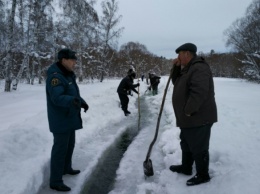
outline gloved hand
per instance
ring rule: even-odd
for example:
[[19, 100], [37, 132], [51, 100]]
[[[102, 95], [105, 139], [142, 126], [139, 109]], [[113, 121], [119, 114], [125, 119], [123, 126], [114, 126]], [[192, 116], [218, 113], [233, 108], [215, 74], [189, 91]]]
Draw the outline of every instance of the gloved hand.
[[140, 85], [140, 83], [135, 84], [139, 87]]
[[80, 103], [81, 104], [79, 99], [78, 98], [74, 98], [73, 103], [76, 107], [80, 108], [81, 107]]
[[86, 113], [86, 112], [89, 108], [88, 104], [85, 104], [85, 103], [81, 105], [81, 108], [83, 108], [85, 113]]

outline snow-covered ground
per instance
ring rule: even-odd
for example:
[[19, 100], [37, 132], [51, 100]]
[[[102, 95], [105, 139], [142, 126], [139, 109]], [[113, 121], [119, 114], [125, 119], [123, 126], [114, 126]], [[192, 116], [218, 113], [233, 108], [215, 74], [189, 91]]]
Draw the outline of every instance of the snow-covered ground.
[[[168, 78], [163, 77], [159, 86], [159, 94], [155, 96], [144, 94], [147, 87], [146, 82], [141, 82], [140, 91], [142, 97], [149, 106], [148, 108], [151, 116], [147, 125], [143, 127], [125, 153], [118, 170], [115, 187], [109, 194], [145, 194], [149, 193], [160, 194], [194, 194], [258, 194], [260, 190], [260, 156], [259, 152], [260, 146], [260, 85], [236, 79], [215, 78], [215, 90], [218, 109], [218, 118], [219, 122], [213, 125], [210, 146], [210, 173], [212, 180], [208, 183], [190, 187], [186, 187], [186, 180], [191, 177], [173, 173], [169, 169], [169, 165], [181, 163], [181, 152], [179, 144], [179, 130], [175, 125], [175, 119], [171, 102], [171, 96], [173, 88], [172, 83], [168, 91], [161, 121], [159, 136], [151, 154], [155, 175], [145, 179], [142, 166], [150, 143], [153, 138], [164, 89]], [[49, 131], [47, 118], [45, 89], [45, 85], [32, 85], [20, 84], [17, 91], [13, 91], [9, 93], [4, 92], [4, 82], [0, 81], [0, 105], [1, 109], [0, 116], [0, 172], [1, 176], [0, 183], [0, 194], [13, 194], [56, 193], [48, 188], [49, 166], [50, 153], [52, 144], [52, 135]], [[137, 120], [136, 94], [130, 98], [129, 109], [132, 113], [129, 117], [125, 117], [119, 106], [119, 100], [116, 91], [120, 79], [78, 85], [81, 91], [81, 95], [89, 105], [90, 109], [85, 114], [82, 110], [83, 129], [77, 131], [75, 151], [73, 158], [73, 168], [82, 170], [78, 176], [64, 176], [64, 182], [72, 188], [71, 194], [79, 193], [85, 181], [91, 174], [100, 157], [109, 145], [113, 144], [116, 138], [125, 131], [126, 127]]]

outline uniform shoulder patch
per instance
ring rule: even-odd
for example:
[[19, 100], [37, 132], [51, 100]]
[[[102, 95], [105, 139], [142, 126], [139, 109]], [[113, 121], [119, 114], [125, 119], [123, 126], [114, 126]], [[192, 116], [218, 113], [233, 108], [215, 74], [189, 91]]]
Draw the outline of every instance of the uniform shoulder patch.
[[54, 86], [58, 85], [60, 81], [59, 80], [58, 78], [53, 78], [51, 81], [51, 85]]

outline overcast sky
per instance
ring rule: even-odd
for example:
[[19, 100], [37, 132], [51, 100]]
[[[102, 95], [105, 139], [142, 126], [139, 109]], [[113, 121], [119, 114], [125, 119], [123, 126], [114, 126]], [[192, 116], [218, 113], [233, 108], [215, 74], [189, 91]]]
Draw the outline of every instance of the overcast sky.
[[[119, 10], [118, 14], [123, 16], [119, 26], [126, 28], [125, 29], [119, 41], [119, 46], [130, 41], [138, 42], [145, 45], [149, 51], [159, 56], [163, 56], [167, 58], [173, 58], [177, 56], [175, 53], [175, 49], [180, 45], [187, 42], [191, 42], [197, 45], [199, 51], [207, 53], [212, 49], [218, 52], [225, 52], [231, 50], [225, 47], [225, 38], [223, 34], [224, 30], [230, 27], [233, 22], [237, 19], [245, 16], [246, 9], [254, 0], [118, 0], [119, 6]], [[98, 0], [99, 5], [102, 0]]]

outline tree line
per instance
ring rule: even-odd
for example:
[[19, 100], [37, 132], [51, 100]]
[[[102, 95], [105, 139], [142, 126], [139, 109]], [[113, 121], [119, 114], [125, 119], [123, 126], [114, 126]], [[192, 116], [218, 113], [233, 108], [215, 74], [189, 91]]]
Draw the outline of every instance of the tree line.
[[[0, 79], [5, 79], [5, 91], [16, 89], [20, 80], [24, 80], [29, 84], [34, 84], [36, 80], [41, 84], [45, 78], [45, 73], [50, 64], [54, 61], [58, 50], [65, 47], [71, 48], [77, 52], [78, 59], [76, 73], [79, 81], [97, 79], [102, 82], [105, 77], [121, 77], [125, 75], [130, 66], [134, 66], [140, 75], [148, 72], [153, 72], [160, 75], [164, 75], [168, 74], [171, 67], [171, 61], [161, 56], [157, 56], [147, 50], [146, 46], [138, 42], [129, 42], [122, 45], [119, 50], [117, 48], [119, 39], [124, 29], [120, 24], [122, 16], [117, 14], [119, 8], [117, 0], [105, 0], [101, 2], [102, 13], [100, 16], [94, 8], [97, 0], [47, 0], [43, 1], [31, 0], [0, 0]], [[215, 53], [213, 49], [210, 53], [198, 53], [205, 57], [211, 66], [213, 71], [214, 76], [229, 77], [239, 77], [260, 82], [259, 68], [260, 50], [259, 46], [260, 36], [260, 0], [254, 0], [247, 9], [246, 14], [243, 18], [238, 19], [223, 33], [227, 39], [227, 46], [231, 46], [235, 52], [229, 53]]]

